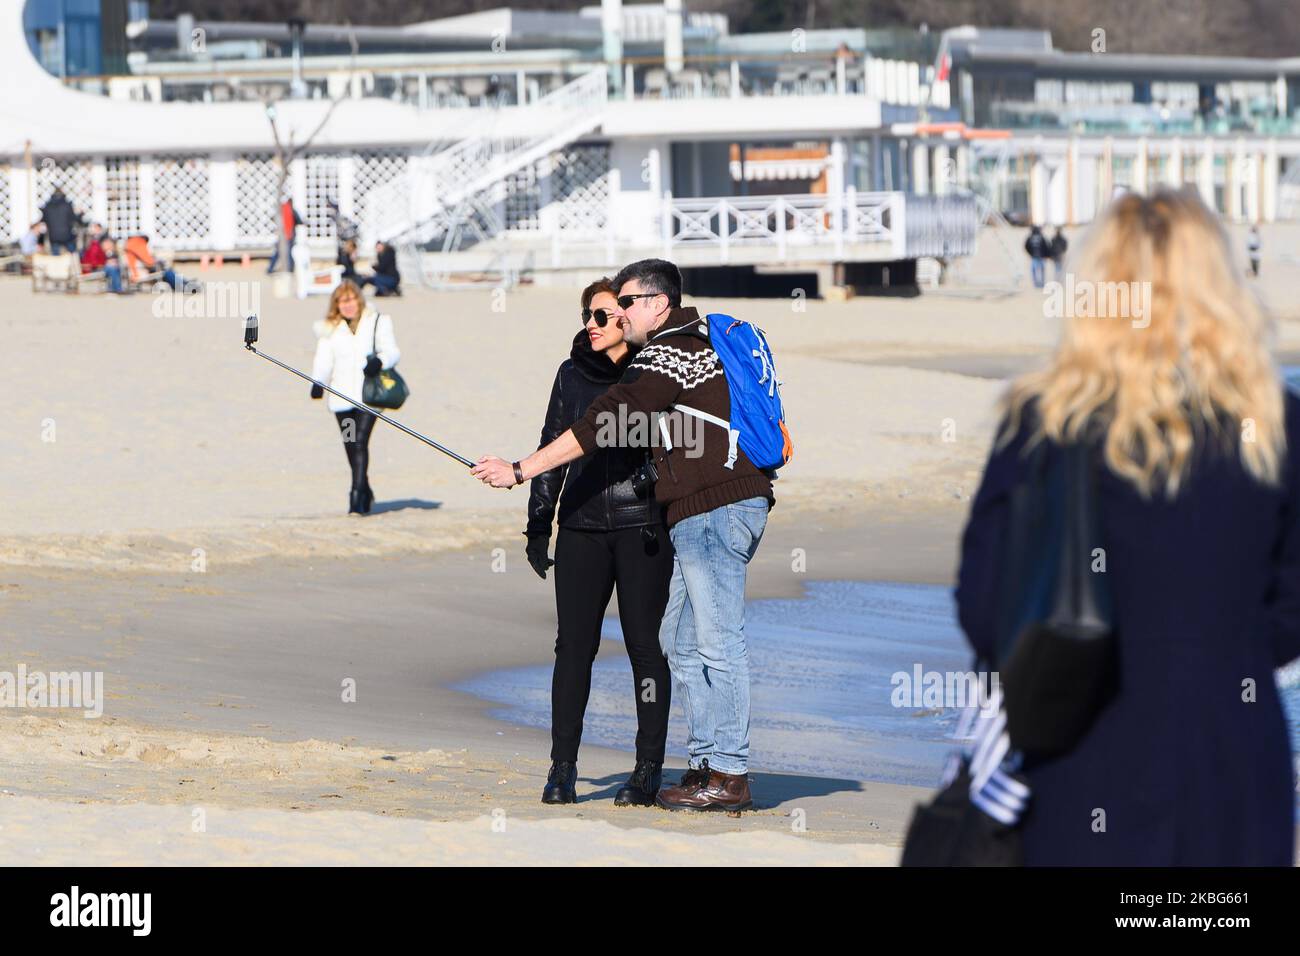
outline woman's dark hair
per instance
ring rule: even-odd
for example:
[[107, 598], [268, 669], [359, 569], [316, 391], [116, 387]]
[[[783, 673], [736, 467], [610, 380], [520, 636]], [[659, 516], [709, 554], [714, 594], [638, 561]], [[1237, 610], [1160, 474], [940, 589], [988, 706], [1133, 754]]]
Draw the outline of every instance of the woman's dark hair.
[[679, 308], [681, 304], [682, 281], [680, 272], [673, 262], [661, 259], [643, 259], [625, 266], [614, 278], [613, 284], [619, 291], [626, 282], [634, 280], [638, 281], [645, 292], [657, 293], [667, 295], [671, 308]]
[[605, 292], [617, 297], [618, 289], [608, 277], [602, 277], [588, 285], [583, 291], [581, 297], [581, 307], [585, 310], [590, 308], [591, 302], [596, 294]]

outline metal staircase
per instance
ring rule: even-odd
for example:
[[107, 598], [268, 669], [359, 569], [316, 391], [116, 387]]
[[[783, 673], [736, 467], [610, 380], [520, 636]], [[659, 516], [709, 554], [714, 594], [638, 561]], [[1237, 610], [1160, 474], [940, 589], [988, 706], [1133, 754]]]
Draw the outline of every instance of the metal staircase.
[[[508, 116], [497, 112], [485, 114], [465, 137], [440, 150], [434, 143], [423, 153], [412, 157], [405, 173], [368, 194], [362, 213], [362, 231], [369, 242], [381, 239], [395, 246], [401, 271], [428, 286], [442, 286], [448, 281], [447, 267], [437, 265], [447, 254], [490, 241], [504, 231], [499, 208], [505, 197], [508, 177], [601, 125], [607, 96], [607, 80], [604, 68], [588, 72], [525, 107], [513, 109]], [[501, 262], [507, 254], [504, 249], [486, 250], [488, 262]], [[444, 256], [428, 255], [436, 247]], [[502, 268], [503, 278], [513, 270]]]
[[974, 198], [979, 217], [979, 227], [986, 227], [1000, 247], [1006, 272], [987, 275], [974, 275], [971, 257], [959, 259], [953, 277], [963, 284], [973, 286], [985, 285], [1016, 290], [1022, 287], [1026, 275], [1022, 256], [1008, 244], [1006, 236], [1014, 234], [1014, 228], [1001, 212], [998, 200], [1000, 187], [1006, 181], [1009, 171], [1010, 155], [1009, 140], [1001, 140], [998, 144], [993, 171], [987, 177], [971, 176], [970, 184], [965, 190], [957, 190]]

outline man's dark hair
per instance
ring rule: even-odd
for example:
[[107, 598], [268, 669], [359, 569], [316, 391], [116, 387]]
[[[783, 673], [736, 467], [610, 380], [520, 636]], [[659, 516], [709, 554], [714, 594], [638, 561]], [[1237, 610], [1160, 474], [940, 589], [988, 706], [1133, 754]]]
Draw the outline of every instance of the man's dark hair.
[[625, 266], [613, 279], [612, 284], [619, 291], [627, 281], [637, 280], [645, 292], [660, 293], [666, 295], [672, 308], [680, 308], [682, 289], [681, 275], [676, 265], [669, 261], [661, 259], [643, 259]]

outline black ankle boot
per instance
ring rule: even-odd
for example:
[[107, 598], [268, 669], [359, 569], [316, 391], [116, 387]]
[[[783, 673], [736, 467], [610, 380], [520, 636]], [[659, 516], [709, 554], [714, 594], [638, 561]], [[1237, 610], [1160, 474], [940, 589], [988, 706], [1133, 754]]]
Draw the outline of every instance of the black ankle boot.
[[351, 490], [349, 497], [349, 505], [348, 514], [364, 514], [363, 503], [363, 492], [356, 490]]
[[632, 774], [624, 785], [619, 789], [614, 798], [615, 806], [653, 806], [662, 782], [662, 763], [648, 760], [638, 760]]
[[367, 514], [371, 512], [374, 501], [374, 494], [368, 482], [362, 490], [362, 499], [361, 503], [362, 509], [362, 513]]
[[576, 782], [577, 778], [576, 763], [567, 761], [554, 761], [551, 766], [543, 793], [542, 802], [548, 804], [567, 804], [576, 802]]

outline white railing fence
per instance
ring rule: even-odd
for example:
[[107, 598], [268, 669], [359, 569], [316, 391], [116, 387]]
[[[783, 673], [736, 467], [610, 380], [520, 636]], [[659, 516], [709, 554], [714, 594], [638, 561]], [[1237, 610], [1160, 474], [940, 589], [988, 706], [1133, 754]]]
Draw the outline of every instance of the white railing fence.
[[719, 263], [728, 263], [733, 247], [768, 246], [779, 261], [796, 247], [819, 247], [831, 255], [843, 255], [848, 247], [863, 243], [890, 243], [901, 259], [905, 248], [904, 205], [902, 193], [860, 192], [850, 189], [841, 193], [677, 199], [665, 192], [660, 216], [661, 240], [666, 259], [671, 257], [674, 248], [684, 246], [712, 246], [717, 248]]

